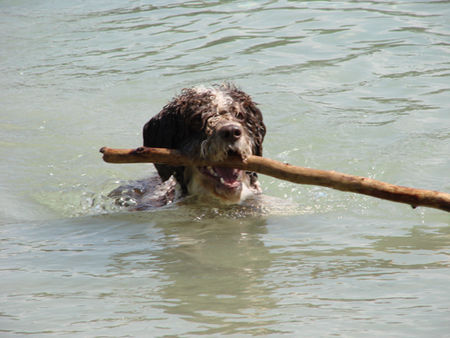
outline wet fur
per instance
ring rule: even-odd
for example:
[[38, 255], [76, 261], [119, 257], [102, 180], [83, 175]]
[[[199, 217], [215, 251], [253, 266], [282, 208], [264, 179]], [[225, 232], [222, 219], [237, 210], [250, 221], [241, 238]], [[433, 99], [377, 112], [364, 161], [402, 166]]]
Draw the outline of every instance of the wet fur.
[[[144, 146], [176, 149], [193, 158], [201, 158], [217, 161], [224, 160], [232, 152], [239, 155], [244, 159], [250, 155], [262, 156], [262, 145], [266, 130], [260, 110], [248, 95], [233, 85], [227, 84], [219, 86], [190, 88], [182, 90], [181, 94], [173, 99], [155, 116], [146, 123], [143, 129]], [[173, 176], [180, 187], [183, 195], [189, 194], [211, 196], [215, 195], [209, 181], [194, 167], [172, 166], [161, 164], [154, 164], [162, 181], [166, 181]], [[239, 198], [230, 198], [233, 203], [243, 199], [248, 195], [261, 192], [256, 173], [244, 172], [241, 178], [243, 188]], [[230, 142], [224, 139], [222, 130], [224, 126], [234, 126], [242, 131], [239, 138]]]

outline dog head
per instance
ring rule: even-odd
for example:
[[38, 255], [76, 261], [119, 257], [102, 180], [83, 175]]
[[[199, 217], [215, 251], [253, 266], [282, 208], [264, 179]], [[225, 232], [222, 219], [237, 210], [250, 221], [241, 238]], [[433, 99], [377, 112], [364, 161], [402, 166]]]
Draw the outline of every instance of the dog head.
[[[169, 148], [176, 149], [195, 159], [205, 159], [215, 161], [221, 161], [232, 155], [237, 155], [244, 159], [250, 155], [262, 156], [262, 145], [266, 130], [260, 111], [248, 94], [229, 84], [209, 88], [203, 87], [184, 89], [180, 95], [176, 97], [145, 125], [143, 130], [144, 146]], [[212, 196], [228, 202], [237, 202], [245, 198], [248, 194], [261, 192], [256, 174], [236, 169], [216, 167], [177, 167], [166, 165], [156, 164], [157, 171], [163, 180], [167, 180], [173, 175], [185, 193]]]

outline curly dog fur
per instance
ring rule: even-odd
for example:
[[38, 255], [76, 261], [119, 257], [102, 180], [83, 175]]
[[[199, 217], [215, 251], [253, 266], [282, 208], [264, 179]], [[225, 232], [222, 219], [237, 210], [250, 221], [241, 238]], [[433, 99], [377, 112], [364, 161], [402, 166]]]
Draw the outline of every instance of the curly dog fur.
[[[224, 160], [231, 154], [240, 156], [244, 159], [250, 155], [262, 156], [262, 144], [266, 131], [261, 112], [256, 105], [248, 95], [231, 84], [225, 84], [220, 86], [204, 87], [196, 87], [182, 90], [181, 94], [168, 103], [159, 113], [146, 123], [143, 129], [144, 146], [151, 147], [160, 147], [176, 149], [193, 158], [206, 159], [217, 161]], [[233, 203], [239, 202], [251, 195], [261, 192], [256, 173], [242, 171], [237, 169], [214, 167], [178, 167], [161, 164], [154, 164], [162, 181], [166, 181], [173, 177], [180, 188], [183, 195], [196, 195], [206, 197], [214, 197], [222, 201]]]

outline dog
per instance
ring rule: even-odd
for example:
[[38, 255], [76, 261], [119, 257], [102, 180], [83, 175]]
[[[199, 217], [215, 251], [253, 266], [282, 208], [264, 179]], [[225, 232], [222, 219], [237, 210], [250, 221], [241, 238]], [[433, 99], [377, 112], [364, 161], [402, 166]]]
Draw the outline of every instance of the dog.
[[[148, 121], [143, 128], [143, 146], [148, 147], [158, 147], [175, 149], [194, 159], [204, 159], [214, 161], [226, 160], [229, 155], [238, 155], [244, 160], [251, 155], [262, 156], [263, 149], [262, 144], [266, 133], [266, 129], [261, 112], [250, 96], [232, 84], [223, 84], [209, 87], [202, 86], [198, 87], [183, 89], [181, 94], [172, 99], [159, 113]], [[163, 204], [170, 203], [179, 196], [196, 196], [205, 201], [212, 199], [229, 204], [239, 203], [251, 196], [261, 193], [261, 188], [256, 173], [230, 168], [219, 167], [173, 166], [162, 164], [154, 164], [162, 182], [163, 190], [159, 186], [159, 191], [166, 191]], [[179, 193], [174, 193], [175, 186]]]

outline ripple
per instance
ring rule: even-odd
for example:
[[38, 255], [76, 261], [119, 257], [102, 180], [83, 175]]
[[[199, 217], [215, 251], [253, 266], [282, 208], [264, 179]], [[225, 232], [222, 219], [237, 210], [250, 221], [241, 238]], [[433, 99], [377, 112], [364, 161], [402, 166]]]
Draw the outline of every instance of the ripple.
[[1, 144], [5, 145], [0, 170], [2, 192], [1, 225], [2, 291], [2, 333], [68, 333], [108, 335], [144, 335], [150, 326], [156, 336], [275, 334], [315, 336], [331, 335], [342, 336], [440, 336], [448, 334], [448, 215], [426, 209], [412, 210], [407, 206], [319, 187], [296, 185], [261, 176], [264, 193], [261, 203], [225, 207], [188, 199], [166, 207], [135, 211], [138, 199], [127, 193], [113, 198], [108, 194], [124, 181], [145, 175], [149, 167], [105, 165], [96, 152], [101, 145], [132, 146], [141, 144], [141, 125], [183, 87], [211, 82], [234, 81], [260, 103], [268, 129], [264, 154], [284, 161], [370, 177], [397, 184], [449, 191], [449, 122], [448, 1], [218, 1], [176, 1], [126, 2], [115, 0], [106, 2], [82, 1], [2, 1], [2, 33], [0, 95], [3, 123], [0, 127]]

